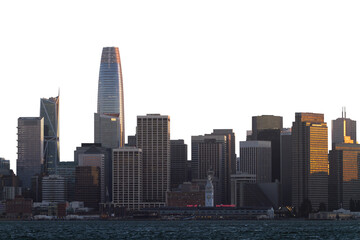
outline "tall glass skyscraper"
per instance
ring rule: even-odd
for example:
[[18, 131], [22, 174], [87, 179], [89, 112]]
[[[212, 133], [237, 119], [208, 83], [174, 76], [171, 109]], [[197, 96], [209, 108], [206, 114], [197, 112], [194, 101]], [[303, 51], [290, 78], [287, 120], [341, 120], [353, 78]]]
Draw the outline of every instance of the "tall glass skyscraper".
[[95, 113], [95, 143], [102, 143], [103, 147], [113, 148], [122, 147], [124, 144], [124, 106], [123, 87], [122, 74], [119, 50], [117, 47], [104, 47], [102, 53], [99, 76], [98, 89], [98, 96], [97, 113]]
[[59, 157], [59, 96], [55, 97], [52, 97], [48, 99], [43, 97], [40, 101], [40, 117], [44, 118], [44, 170], [47, 175], [55, 174], [57, 165], [60, 160]]

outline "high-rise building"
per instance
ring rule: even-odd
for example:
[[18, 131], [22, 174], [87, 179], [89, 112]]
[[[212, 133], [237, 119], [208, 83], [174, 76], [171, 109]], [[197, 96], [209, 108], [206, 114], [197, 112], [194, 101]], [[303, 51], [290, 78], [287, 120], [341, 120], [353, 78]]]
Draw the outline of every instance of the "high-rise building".
[[125, 141], [124, 110], [123, 82], [122, 77], [122, 73], [119, 50], [117, 47], [104, 47], [102, 53], [100, 68], [98, 88], [98, 94], [97, 113], [95, 113], [95, 143], [101, 143], [103, 147], [110, 148], [115, 148], [124, 146]]
[[55, 97], [49, 98], [42, 98], [40, 101], [40, 117], [44, 118], [44, 170], [45, 174], [52, 175], [50, 174], [55, 174], [57, 164], [60, 160], [59, 153], [59, 96]]
[[280, 140], [280, 133], [283, 126], [283, 121], [282, 117], [278, 116], [268, 115], [264, 115], [260, 116], [252, 116], [252, 131], [251, 140], [264, 141], [271, 141], [272, 164], [271, 168], [272, 172], [272, 181], [276, 180], [280, 181]]
[[79, 166], [92, 166], [99, 167], [100, 169], [101, 195], [101, 202], [103, 203], [107, 202], [111, 202], [112, 184], [112, 170], [111, 153], [111, 149], [102, 147], [100, 143], [82, 143], [81, 147], [77, 147], [74, 153], [74, 158], [76, 163], [77, 162]]
[[281, 152], [280, 160], [281, 164], [281, 178], [280, 176], [281, 182], [281, 194], [282, 198], [281, 203], [284, 206], [291, 206], [292, 202], [291, 200], [292, 188], [292, 145], [291, 128], [286, 128], [288, 129], [283, 129], [281, 132], [280, 144]]
[[143, 198], [144, 202], [152, 202], [165, 203], [166, 191], [170, 191], [170, 117], [158, 114], [148, 114], [145, 116], [137, 116], [137, 126], [136, 133], [137, 142], [136, 146], [142, 150], [143, 158]]
[[[346, 118], [346, 111], [343, 110], [342, 117], [335, 120], [332, 120], [332, 149], [334, 149], [336, 144], [343, 143], [357, 143], [356, 138], [356, 121]], [[345, 139], [344, 136], [349, 136]]]
[[78, 201], [84, 202], [84, 206], [98, 210], [101, 198], [100, 175], [100, 168], [93, 166], [77, 166], [75, 172], [75, 200]]
[[65, 178], [62, 177], [57, 175], [50, 175], [48, 176], [44, 176], [42, 180], [42, 199], [43, 201], [52, 202], [62, 202], [66, 201], [67, 195], [66, 182]]
[[142, 174], [143, 176], [142, 167], [142, 150], [134, 147], [124, 147], [117, 149], [113, 149], [113, 157], [112, 155], [113, 163], [113, 203], [117, 206], [125, 207], [132, 210], [138, 210], [141, 208], [141, 204], [143, 200], [143, 183]]
[[324, 121], [324, 115], [315, 113], [295, 113], [295, 121], [292, 126], [292, 200], [293, 206], [299, 209], [302, 204], [309, 201], [313, 209], [319, 209], [320, 205], [328, 203], [328, 130], [327, 125]]
[[176, 188], [181, 184], [186, 181], [186, 175], [187, 153], [187, 146], [184, 142], [184, 140], [172, 140], [170, 141], [171, 171], [171, 182], [170, 180], [171, 189]]
[[249, 174], [256, 175], [256, 183], [264, 183], [271, 182], [271, 141], [240, 141], [240, 159], [239, 168], [241, 173], [245, 173]]
[[27, 188], [31, 188], [31, 177], [37, 174], [41, 173], [43, 161], [44, 139], [44, 119], [40, 117], [22, 117], [18, 119], [18, 149], [17, 170], [17, 174], [22, 184], [22, 187]]
[[[329, 185], [328, 190], [329, 196], [328, 207], [329, 205], [329, 210], [333, 210], [341, 208], [348, 209], [352, 211], [356, 211], [360, 210], [360, 209], [355, 209], [354, 203], [360, 203], [360, 179], [359, 175], [360, 163], [360, 144], [342, 143], [337, 143], [334, 147], [329, 154]], [[351, 202], [351, 201], [353, 201], [353, 207]]]
[[65, 179], [66, 183], [67, 196], [66, 197], [67, 201], [74, 201], [75, 199], [75, 168], [78, 166], [77, 161], [61, 161], [60, 163], [59, 161], [56, 170], [56, 175], [63, 177]]
[[[191, 157], [192, 155], [191, 163], [191, 167], [192, 179], [206, 179], [207, 175], [200, 176], [199, 173], [200, 169], [199, 168], [199, 144], [204, 142], [206, 138], [207, 139], [216, 139], [216, 143], [217, 142], [222, 144], [222, 160], [220, 161], [222, 165], [220, 169], [223, 180], [219, 179], [219, 184], [224, 184], [222, 188], [223, 193], [221, 199], [221, 203], [226, 204], [230, 204], [231, 200], [231, 184], [230, 175], [236, 173], [236, 165], [235, 142], [235, 135], [231, 129], [214, 129], [213, 133], [202, 136], [192, 136], [191, 149]], [[215, 172], [215, 178], [218, 178], [217, 174]]]
[[343, 108], [342, 117], [332, 121], [332, 149], [329, 153], [329, 185], [328, 189], [329, 197], [329, 210], [343, 208], [353, 211], [360, 211], [359, 206], [356, 210], [356, 206], [360, 201], [360, 176], [359, 172], [360, 166], [360, 145], [356, 143], [356, 122], [346, 117], [346, 113]]

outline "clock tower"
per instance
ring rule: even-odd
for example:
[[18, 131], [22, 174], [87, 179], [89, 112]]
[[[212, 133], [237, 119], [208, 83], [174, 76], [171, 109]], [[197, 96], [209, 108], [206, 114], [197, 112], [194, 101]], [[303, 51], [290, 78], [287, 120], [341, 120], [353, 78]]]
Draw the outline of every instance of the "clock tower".
[[212, 182], [213, 173], [212, 175], [211, 171], [208, 175], [207, 183], [205, 187], [205, 206], [208, 207], [214, 207], [214, 188]]

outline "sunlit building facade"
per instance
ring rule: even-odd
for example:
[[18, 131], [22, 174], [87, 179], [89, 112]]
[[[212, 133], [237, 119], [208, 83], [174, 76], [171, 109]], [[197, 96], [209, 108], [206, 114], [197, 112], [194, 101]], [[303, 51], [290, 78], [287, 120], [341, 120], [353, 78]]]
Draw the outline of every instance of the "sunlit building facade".
[[[95, 143], [102, 143], [102, 146], [107, 148], [122, 147], [124, 144], [124, 105], [123, 86], [122, 73], [119, 50], [117, 47], [104, 47], [102, 53], [99, 76], [98, 89], [98, 96], [97, 111], [98, 117], [95, 113]], [[110, 135], [111, 139], [107, 139], [107, 134], [102, 132], [115, 132]], [[118, 126], [113, 126], [112, 122]]]
[[324, 121], [324, 115], [315, 113], [295, 113], [295, 121], [292, 126], [292, 200], [293, 206], [299, 209], [304, 200], [310, 200], [313, 209], [319, 209], [320, 204], [327, 204], [328, 200], [328, 173], [329, 169], [328, 160], [328, 130], [327, 125]]
[[[357, 143], [356, 134], [356, 121], [346, 118], [346, 112], [344, 111], [343, 110], [342, 117], [335, 120], [332, 120], [332, 148], [334, 149], [336, 144], [343, 143]], [[348, 136], [346, 137], [344, 139], [344, 136]]]
[[60, 160], [59, 155], [59, 95], [58, 97], [46, 98], [42, 98], [40, 101], [40, 117], [44, 118], [44, 170], [45, 174], [50, 175], [56, 173], [56, 166]]
[[334, 149], [331, 150], [329, 154], [329, 209], [332, 210], [342, 208], [346, 209], [350, 209], [350, 201], [360, 202], [360, 181], [359, 177], [360, 157], [360, 144], [355, 144], [343, 143], [341, 144], [337, 144]]
[[17, 170], [17, 174], [21, 182], [23, 188], [31, 188], [31, 177], [37, 174], [41, 174], [42, 167], [43, 161], [44, 139], [44, 119], [40, 117], [22, 117], [18, 119], [18, 147]]

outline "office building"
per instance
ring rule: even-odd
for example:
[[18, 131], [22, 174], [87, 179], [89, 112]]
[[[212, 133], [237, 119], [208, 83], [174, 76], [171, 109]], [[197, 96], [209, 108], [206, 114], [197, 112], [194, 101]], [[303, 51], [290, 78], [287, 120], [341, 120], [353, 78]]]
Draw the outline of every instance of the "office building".
[[77, 161], [61, 161], [60, 163], [59, 161], [56, 170], [56, 175], [60, 176], [64, 178], [66, 183], [67, 195], [66, 199], [70, 202], [75, 200], [75, 169], [78, 165]]
[[78, 166], [75, 170], [75, 201], [84, 202], [84, 206], [95, 210], [99, 210], [99, 206], [101, 199], [100, 167], [90, 166]]
[[332, 149], [329, 153], [329, 187], [328, 189], [329, 199], [328, 203], [331, 210], [342, 208], [348, 209], [352, 211], [359, 211], [360, 209], [359, 205], [360, 201], [360, 176], [359, 172], [360, 166], [360, 145], [356, 143], [356, 123], [357, 122], [345, 117], [347, 116], [344, 108], [342, 117], [332, 121]]
[[360, 180], [359, 176], [360, 162], [360, 144], [339, 143], [335, 145], [335, 148], [330, 151], [329, 156], [329, 188], [328, 186], [329, 201], [328, 202], [329, 210], [335, 210], [341, 208], [347, 209], [353, 211], [359, 211], [360, 209], [356, 209], [352, 206], [351, 201], [354, 203], [360, 203]]
[[170, 165], [171, 178], [170, 185], [171, 189], [177, 188], [179, 185], [186, 181], [186, 175], [187, 153], [187, 146], [184, 142], [184, 140], [172, 140], [170, 141], [170, 145], [171, 167]]
[[143, 198], [144, 202], [152, 202], [165, 203], [165, 192], [170, 190], [170, 117], [158, 114], [148, 114], [145, 116], [137, 116], [137, 125], [136, 134], [137, 142], [136, 146], [142, 150], [143, 158]]
[[82, 143], [81, 147], [77, 147], [74, 153], [74, 158], [76, 162], [77, 162], [79, 166], [91, 166], [100, 167], [101, 195], [101, 202], [103, 203], [107, 202], [111, 202], [112, 190], [112, 170], [111, 149], [102, 147], [102, 145], [97, 143]]
[[31, 177], [37, 174], [41, 173], [43, 161], [44, 139], [44, 119], [40, 117], [22, 117], [18, 119], [18, 149], [17, 170], [17, 174], [21, 181], [22, 187], [27, 188], [31, 188]]
[[124, 106], [123, 85], [121, 64], [119, 50], [117, 47], [104, 47], [102, 53], [99, 76], [98, 89], [98, 94], [97, 113], [95, 113], [95, 143], [101, 143], [104, 148], [116, 148], [124, 146], [125, 139], [124, 112]]
[[[348, 142], [346, 143], [357, 143], [356, 134], [356, 121], [346, 118], [346, 112], [343, 108], [342, 117], [335, 120], [332, 120], [332, 149], [334, 149], [336, 144]], [[345, 139], [344, 136], [349, 136]]]
[[55, 174], [57, 164], [60, 160], [59, 153], [59, 95], [58, 97], [44, 98], [40, 99], [40, 117], [44, 119], [44, 173], [48, 175]]
[[282, 117], [278, 116], [268, 115], [264, 115], [260, 116], [252, 116], [252, 131], [251, 140], [262, 141], [271, 141], [272, 167], [271, 165], [272, 173], [272, 180], [273, 182], [277, 180], [280, 181], [280, 175], [281, 177], [280, 170], [280, 133], [283, 127], [283, 121]]
[[115, 206], [125, 207], [131, 210], [138, 210], [141, 208], [141, 204], [143, 200], [143, 181], [142, 177], [143, 173], [142, 164], [143, 166], [142, 157], [142, 150], [134, 147], [124, 147], [117, 149], [113, 149], [113, 157], [112, 155], [113, 163], [113, 202]]
[[282, 206], [291, 206], [292, 202], [291, 198], [292, 192], [292, 143], [291, 128], [288, 128], [281, 131], [280, 145], [281, 152], [280, 150], [281, 175], [280, 180], [281, 178], [281, 194], [282, 198], [281, 203]]
[[324, 115], [315, 113], [295, 113], [295, 121], [292, 126], [292, 204], [298, 210], [304, 202], [310, 201], [311, 205], [314, 210], [319, 209], [320, 204], [325, 205], [328, 201], [328, 130], [327, 125], [324, 121]]
[[67, 193], [66, 185], [66, 181], [63, 177], [56, 175], [51, 175], [47, 176], [42, 177], [42, 201], [49, 202], [62, 202], [66, 201]]
[[264, 183], [271, 182], [271, 164], [272, 160], [271, 155], [271, 141], [240, 141], [240, 160], [239, 165], [240, 173], [244, 173], [251, 174], [256, 176], [256, 183]]
[[[191, 149], [191, 157], [192, 155], [191, 164], [191, 172], [193, 180], [200, 179], [207, 179], [207, 173], [200, 175], [199, 148], [199, 144], [204, 142], [207, 139], [215, 139], [216, 143], [221, 143], [222, 148], [221, 153], [222, 154], [220, 163], [221, 165], [219, 175], [221, 172], [221, 179], [217, 173], [214, 173], [214, 177], [219, 179], [219, 185], [224, 184], [221, 188], [223, 192], [221, 195], [221, 203], [225, 204], [229, 204], [231, 200], [231, 184], [230, 175], [236, 173], [236, 165], [235, 142], [235, 135], [231, 129], [214, 129], [211, 134], [206, 134], [202, 136], [192, 136]], [[215, 189], [215, 195], [219, 194]]]

